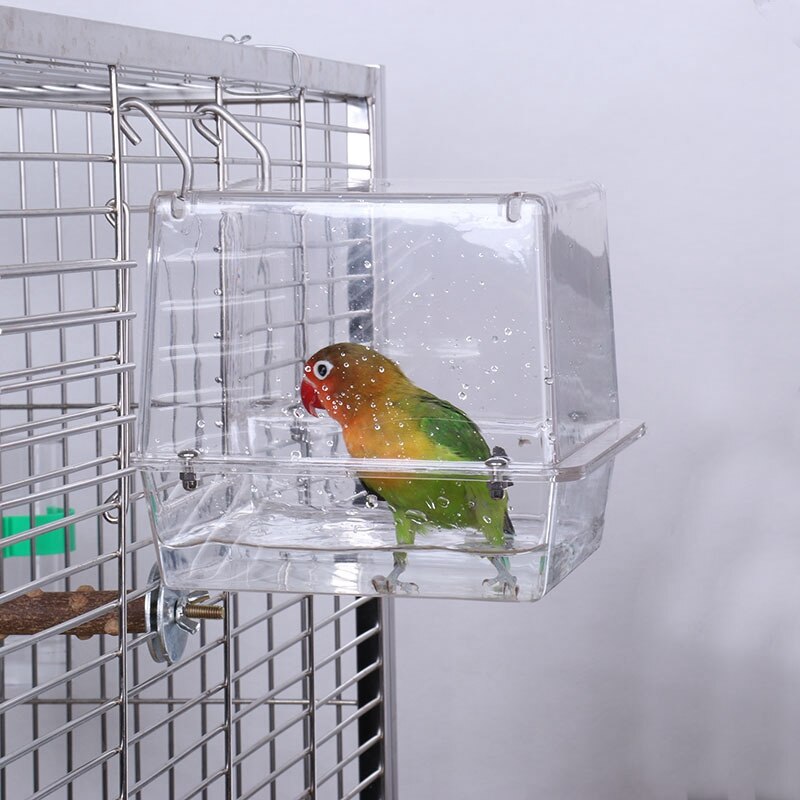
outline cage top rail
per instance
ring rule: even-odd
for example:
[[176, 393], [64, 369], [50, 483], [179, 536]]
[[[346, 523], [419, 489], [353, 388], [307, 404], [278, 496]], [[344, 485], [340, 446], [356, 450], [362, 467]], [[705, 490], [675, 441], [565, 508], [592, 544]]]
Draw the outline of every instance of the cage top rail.
[[[0, 5], [0, 52], [21, 57], [40, 57], [46, 53], [49, 58], [79, 64], [117, 65], [147, 71], [153, 81], [159, 73], [183, 76], [209, 75], [241, 84], [249, 80], [260, 86], [297, 88], [297, 55], [283, 48], [258, 47], [89, 20], [9, 7]], [[309, 91], [347, 96], [372, 97], [379, 91], [381, 68], [299, 55], [303, 87]]]

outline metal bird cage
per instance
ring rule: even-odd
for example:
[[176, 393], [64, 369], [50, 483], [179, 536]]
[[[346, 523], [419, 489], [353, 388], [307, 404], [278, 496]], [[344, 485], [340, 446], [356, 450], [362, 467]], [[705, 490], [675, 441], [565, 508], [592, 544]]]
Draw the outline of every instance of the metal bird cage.
[[[129, 459], [137, 419], [135, 349], [141, 337], [149, 201], [156, 191], [179, 188], [185, 169], [170, 142], [188, 155], [196, 187], [220, 189], [257, 180], [264, 160], [253, 144], [265, 146], [275, 180], [344, 183], [381, 176], [382, 70], [310, 58], [289, 50], [179, 36], [1, 7], [0, 12], [0, 338], [0, 508], [3, 542], [0, 572], [0, 798], [389, 798], [394, 796], [390, 606], [378, 599], [266, 594], [184, 594], [159, 587], [143, 493]], [[304, 356], [299, 336], [294, 360]]]

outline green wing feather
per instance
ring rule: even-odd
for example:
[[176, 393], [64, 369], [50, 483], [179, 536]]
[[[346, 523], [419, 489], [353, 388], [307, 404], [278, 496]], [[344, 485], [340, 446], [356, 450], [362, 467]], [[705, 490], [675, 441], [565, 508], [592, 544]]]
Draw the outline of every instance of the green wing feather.
[[427, 392], [421, 392], [414, 400], [414, 416], [421, 430], [437, 444], [453, 453], [454, 460], [485, 461], [490, 455], [490, 449], [475, 423], [462, 411], [450, 403]]
[[[423, 413], [418, 420], [421, 429], [439, 445], [444, 447], [460, 460], [484, 461], [490, 457], [491, 451], [476, 424], [460, 409], [448, 402], [427, 392], [422, 392], [417, 399]], [[513, 536], [514, 528], [503, 500], [502, 535]], [[485, 493], [482, 488], [479, 494], [479, 506], [488, 509], [493, 517], [497, 508], [496, 501], [482, 497]], [[486, 531], [488, 538], [502, 544], [502, 540]]]
[[[507, 536], [513, 535], [513, 528], [506, 509], [508, 503], [490, 498], [487, 485], [482, 481], [455, 481], [431, 479], [418, 479], [393, 486], [387, 481], [374, 480], [364, 481], [368, 488], [382, 496], [394, 507], [398, 540], [402, 544], [414, 543], [415, 531], [404, 513], [410, 509], [423, 511], [430, 523], [447, 527], [470, 526], [480, 528], [490, 543], [500, 546], [504, 544]], [[485, 461], [491, 454], [490, 449], [475, 423], [462, 411], [447, 401], [414, 387], [417, 391], [395, 401], [402, 408], [404, 421], [417, 425], [422, 433], [429, 437], [433, 446], [429, 458], [459, 461]], [[442, 508], [435, 504], [443, 497], [451, 501]]]

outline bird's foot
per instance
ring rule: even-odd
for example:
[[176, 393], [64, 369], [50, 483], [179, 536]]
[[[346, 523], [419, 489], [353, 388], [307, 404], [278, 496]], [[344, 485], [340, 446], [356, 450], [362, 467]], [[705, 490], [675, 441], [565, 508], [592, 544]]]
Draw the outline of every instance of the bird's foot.
[[372, 584], [375, 590], [382, 594], [404, 594], [411, 595], [420, 593], [418, 585], [412, 582], [405, 582], [391, 576], [376, 575], [372, 580]]
[[491, 596], [502, 596], [511, 599], [517, 599], [519, 592], [519, 587], [515, 576], [508, 574], [503, 576], [499, 575], [492, 578], [484, 579], [483, 584], [484, 590]]

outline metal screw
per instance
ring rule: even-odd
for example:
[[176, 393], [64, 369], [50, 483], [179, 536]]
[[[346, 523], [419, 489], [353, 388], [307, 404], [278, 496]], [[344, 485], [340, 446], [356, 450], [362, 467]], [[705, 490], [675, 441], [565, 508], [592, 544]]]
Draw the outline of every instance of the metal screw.
[[509, 466], [510, 460], [505, 450], [499, 446], [495, 446], [492, 451], [492, 456], [484, 462], [491, 472], [491, 479], [488, 483], [491, 498], [500, 500], [504, 497], [505, 489], [514, 485], [502, 472]]
[[204, 605], [197, 603], [189, 603], [183, 607], [183, 614], [190, 619], [207, 620], [223, 620], [225, 615], [223, 606], [209, 605]]
[[187, 593], [171, 589], [161, 584], [157, 565], [153, 565], [148, 581], [156, 584], [144, 597], [144, 615], [146, 631], [152, 635], [147, 638], [147, 645], [153, 659], [157, 662], [175, 663], [179, 660], [184, 651], [189, 635], [195, 633], [200, 625], [199, 620], [224, 619], [224, 609], [216, 605], [204, 605], [211, 598], [206, 591], [198, 591]]
[[197, 481], [196, 474], [192, 468], [192, 460], [199, 456], [199, 451], [192, 449], [188, 449], [177, 452], [178, 457], [182, 459], [183, 463], [183, 471], [179, 472], [179, 477], [182, 483], [183, 488], [187, 491], [191, 491], [197, 489]]

